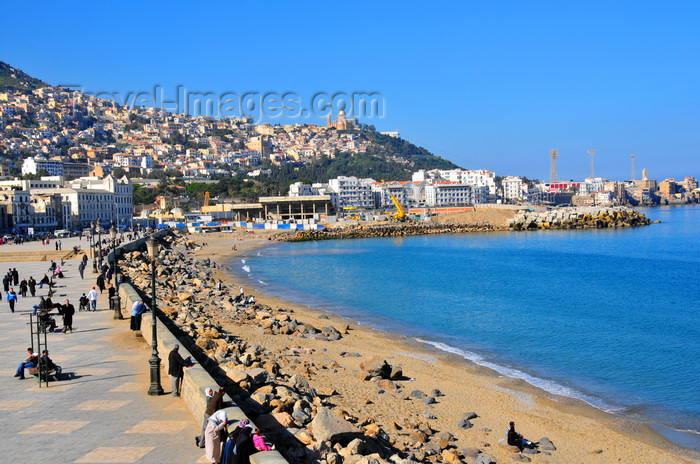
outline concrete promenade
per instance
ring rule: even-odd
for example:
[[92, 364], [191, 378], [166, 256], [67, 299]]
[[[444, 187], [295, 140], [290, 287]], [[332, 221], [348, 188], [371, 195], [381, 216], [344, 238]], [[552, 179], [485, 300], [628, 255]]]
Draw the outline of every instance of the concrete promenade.
[[[199, 433], [201, 422], [194, 418], [182, 401], [170, 395], [170, 380], [166, 373], [162, 371], [162, 383], [166, 396], [148, 397], [150, 347], [128, 329], [128, 320], [114, 321], [112, 311], [108, 310], [107, 291], [99, 297], [97, 312], [78, 312], [78, 298], [95, 284], [91, 262], [82, 281], [78, 273], [78, 260], [70, 260], [62, 268], [66, 278], [58, 280], [53, 301], [61, 304], [68, 298], [76, 309], [73, 334], [51, 333], [47, 334], [50, 357], [63, 368], [64, 380], [39, 388], [37, 380], [27, 373], [25, 381], [13, 378], [18, 364], [26, 358], [26, 349], [30, 344], [29, 315], [41, 296], [47, 296], [48, 288], [37, 289], [37, 297], [19, 298], [15, 313], [11, 314], [4, 290], [0, 311], [0, 408], [1, 462], [22, 463], [42, 462], [61, 463], [205, 463], [204, 452], [194, 445], [194, 436]], [[50, 262], [2, 262], [0, 266], [0, 275], [16, 267], [21, 279], [31, 275], [38, 281], [47, 271]], [[25, 245], [0, 247], [0, 252], [42, 249], [40, 242]], [[77, 243], [87, 248], [87, 240], [63, 239], [63, 250], [71, 250]], [[167, 358], [168, 352], [160, 352], [161, 359]], [[57, 317], [58, 326], [62, 328], [62, 321]], [[144, 322], [151, 320], [148, 312]]]

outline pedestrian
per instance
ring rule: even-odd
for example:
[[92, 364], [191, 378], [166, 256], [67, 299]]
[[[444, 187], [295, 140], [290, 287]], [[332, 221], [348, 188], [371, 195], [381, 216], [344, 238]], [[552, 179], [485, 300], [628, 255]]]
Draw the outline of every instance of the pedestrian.
[[78, 267], [79, 273], [81, 277], [81, 279], [84, 279], [85, 261], [81, 261]]
[[72, 333], [73, 327], [72, 329], [73, 316], [75, 312], [74, 306], [70, 303], [68, 299], [65, 300], [65, 305], [62, 306], [63, 323], [64, 323], [63, 333]]
[[101, 273], [96, 280], [96, 284], [99, 289], [100, 289], [100, 293], [104, 293], [103, 292], [105, 288], [105, 277], [103, 273]]
[[175, 344], [174, 347], [169, 354], [168, 361], [169, 364], [168, 369], [168, 373], [171, 377], [172, 389], [172, 393], [173, 397], [180, 397], [180, 386], [182, 378], [184, 374], [184, 368], [185, 362], [178, 352], [179, 348], [179, 344]]
[[14, 377], [18, 377], [20, 379], [24, 379], [24, 368], [29, 368], [30, 369], [36, 367], [36, 363], [38, 362], [38, 354], [34, 353], [32, 347], [27, 348], [28, 357], [24, 362], [20, 363], [17, 371]]
[[130, 327], [131, 331], [140, 331], [141, 327], [141, 323], [142, 315], [145, 310], [145, 306], [143, 302], [137, 299], [132, 306], [131, 314]]
[[30, 278], [28, 282], [28, 286], [31, 296], [34, 297], [36, 296], [36, 286], [37, 284], [35, 280], [31, 275]]
[[3, 281], [3, 288], [5, 292], [9, 292], [10, 278], [7, 274], [3, 278], [2, 283]]
[[243, 299], [244, 295], [244, 290], [242, 286], [241, 285], [239, 292], [239, 293], [241, 300]]
[[207, 460], [213, 464], [218, 464], [221, 459], [221, 432], [227, 424], [227, 414], [225, 410], [219, 410], [209, 417], [205, 433], [205, 440], [206, 456]]
[[20, 284], [20, 295], [24, 298], [26, 298], [26, 296], [28, 288], [28, 284], [26, 278], [24, 280], [23, 278]]
[[55, 243], [55, 250], [58, 251], [59, 249], [59, 243], [57, 240]]
[[114, 310], [114, 297], [116, 293], [116, 290], [112, 284], [110, 284], [110, 286], [108, 290], [109, 306], [110, 310]]
[[11, 287], [9, 291], [7, 294], [6, 298], [9, 304], [12, 313], [16, 312], [15, 311], [15, 304], [17, 300], [17, 295]]
[[224, 388], [220, 387], [218, 391], [214, 392], [213, 389], [208, 387], [206, 390], [206, 404], [200, 436], [195, 437], [195, 444], [201, 448], [205, 448], [205, 433], [208, 420], [214, 412], [223, 408], [223, 396], [225, 392]]
[[16, 286], [19, 284], [19, 274], [15, 267], [14, 269], [13, 267], [12, 273], [13, 285]]
[[91, 291], [89, 292], [88, 293], [88, 298], [90, 301], [91, 307], [93, 312], [96, 311], [96, 307], [97, 299], [98, 294], [95, 287], [93, 286]]

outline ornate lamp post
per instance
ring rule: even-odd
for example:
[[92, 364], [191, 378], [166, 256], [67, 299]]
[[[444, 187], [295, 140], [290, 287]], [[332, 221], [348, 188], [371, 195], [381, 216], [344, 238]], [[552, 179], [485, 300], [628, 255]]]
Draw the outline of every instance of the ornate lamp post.
[[101, 237], [102, 227], [100, 222], [98, 219], [96, 226], [96, 230], [98, 237], [98, 242], [99, 264], [99, 272], [102, 272], [103, 261], [101, 245]]
[[110, 230], [110, 234], [112, 241], [113, 249], [112, 253], [114, 258], [114, 280], [115, 296], [113, 297], [113, 301], [114, 319], [123, 319], [121, 311], [121, 303], [119, 293], [118, 270], [118, 261], [117, 238], [117, 230], [113, 224]]
[[156, 298], [156, 258], [158, 251], [158, 245], [153, 234], [147, 242], [147, 246], [148, 254], [151, 260], [151, 279], [152, 297], [151, 304], [152, 320], [151, 324], [152, 332], [152, 353], [149, 361], [150, 365], [150, 372], [151, 384], [147, 395], [161, 395], [164, 393], [161, 385], [160, 372], [160, 359], [158, 355], [157, 343]]
[[91, 252], [93, 259], [93, 273], [97, 273], [98, 271], [97, 266], [95, 245], [95, 225], [94, 221], [90, 223], [90, 230], [91, 248]]

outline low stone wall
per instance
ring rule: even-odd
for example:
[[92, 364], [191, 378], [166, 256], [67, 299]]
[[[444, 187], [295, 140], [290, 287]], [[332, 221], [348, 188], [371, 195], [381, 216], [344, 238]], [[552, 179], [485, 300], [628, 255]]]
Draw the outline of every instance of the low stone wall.
[[[157, 322], [158, 352], [161, 359], [161, 383], [165, 391], [170, 391], [171, 380], [167, 374], [168, 366], [168, 355], [175, 344], [180, 344], [179, 353], [184, 358], [190, 356], [194, 364], [192, 368], [185, 368], [181, 392], [183, 400], [197, 421], [201, 423], [206, 405], [206, 398], [205, 391], [206, 387], [218, 388], [217, 383], [197, 361], [193, 355], [188, 351], [184, 342], [179, 340], [167, 327], [162, 320], [160, 312], [156, 310]], [[121, 283], [119, 289], [119, 293], [123, 303], [122, 308], [122, 314], [127, 321], [130, 319], [130, 309], [134, 301], [141, 299], [136, 290], [128, 283]], [[278, 451], [258, 452], [251, 456], [251, 463], [256, 464], [288, 464]], [[149, 346], [152, 346], [152, 313], [145, 313], [142, 322], [142, 336]], [[225, 408], [229, 420], [236, 421], [248, 419], [241, 409], [236, 405]], [[185, 446], [194, 446], [194, 443], [186, 443]], [[226, 400], [231, 403], [230, 397], [226, 396]], [[137, 247], [126, 251], [134, 251]], [[144, 302], [150, 307], [149, 302]], [[147, 390], [147, 384], [143, 388]], [[148, 362], [145, 357], [144, 362]]]

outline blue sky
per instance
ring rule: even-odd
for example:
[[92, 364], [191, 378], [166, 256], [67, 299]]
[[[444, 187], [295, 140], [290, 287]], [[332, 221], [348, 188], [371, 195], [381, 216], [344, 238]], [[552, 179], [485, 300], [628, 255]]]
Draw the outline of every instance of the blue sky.
[[700, 2], [694, 1], [575, 1], [493, 1], [469, 2], [322, 2], [305, 4], [286, 2], [171, 2], [153, 5], [149, 2], [74, 2], [40, 7], [20, 1], [5, 5], [0, 59], [52, 84], [77, 84], [90, 91], [147, 91], [160, 84], [166, 94], [173, 94], [178, 83], [196, 91], [226, 92], [294, 92], [306, 98], [317, 92], [380, 92], [385, 100], [384, 118], [359, 119], [382, 130], [399, 130], [403, 137], [466, 168], [489, 168], [501, 175], [516, 174], [548, 179], [550, 149], [559, 149], [559, 178], [583, 178], [589, 174], [588, 149], [596, 149], [596, 174], [615, 179], [630, 178], [629, 154], [636, 153], [637, 179], [645, 166], [653, 178], [700, 176], [700, 27]]

